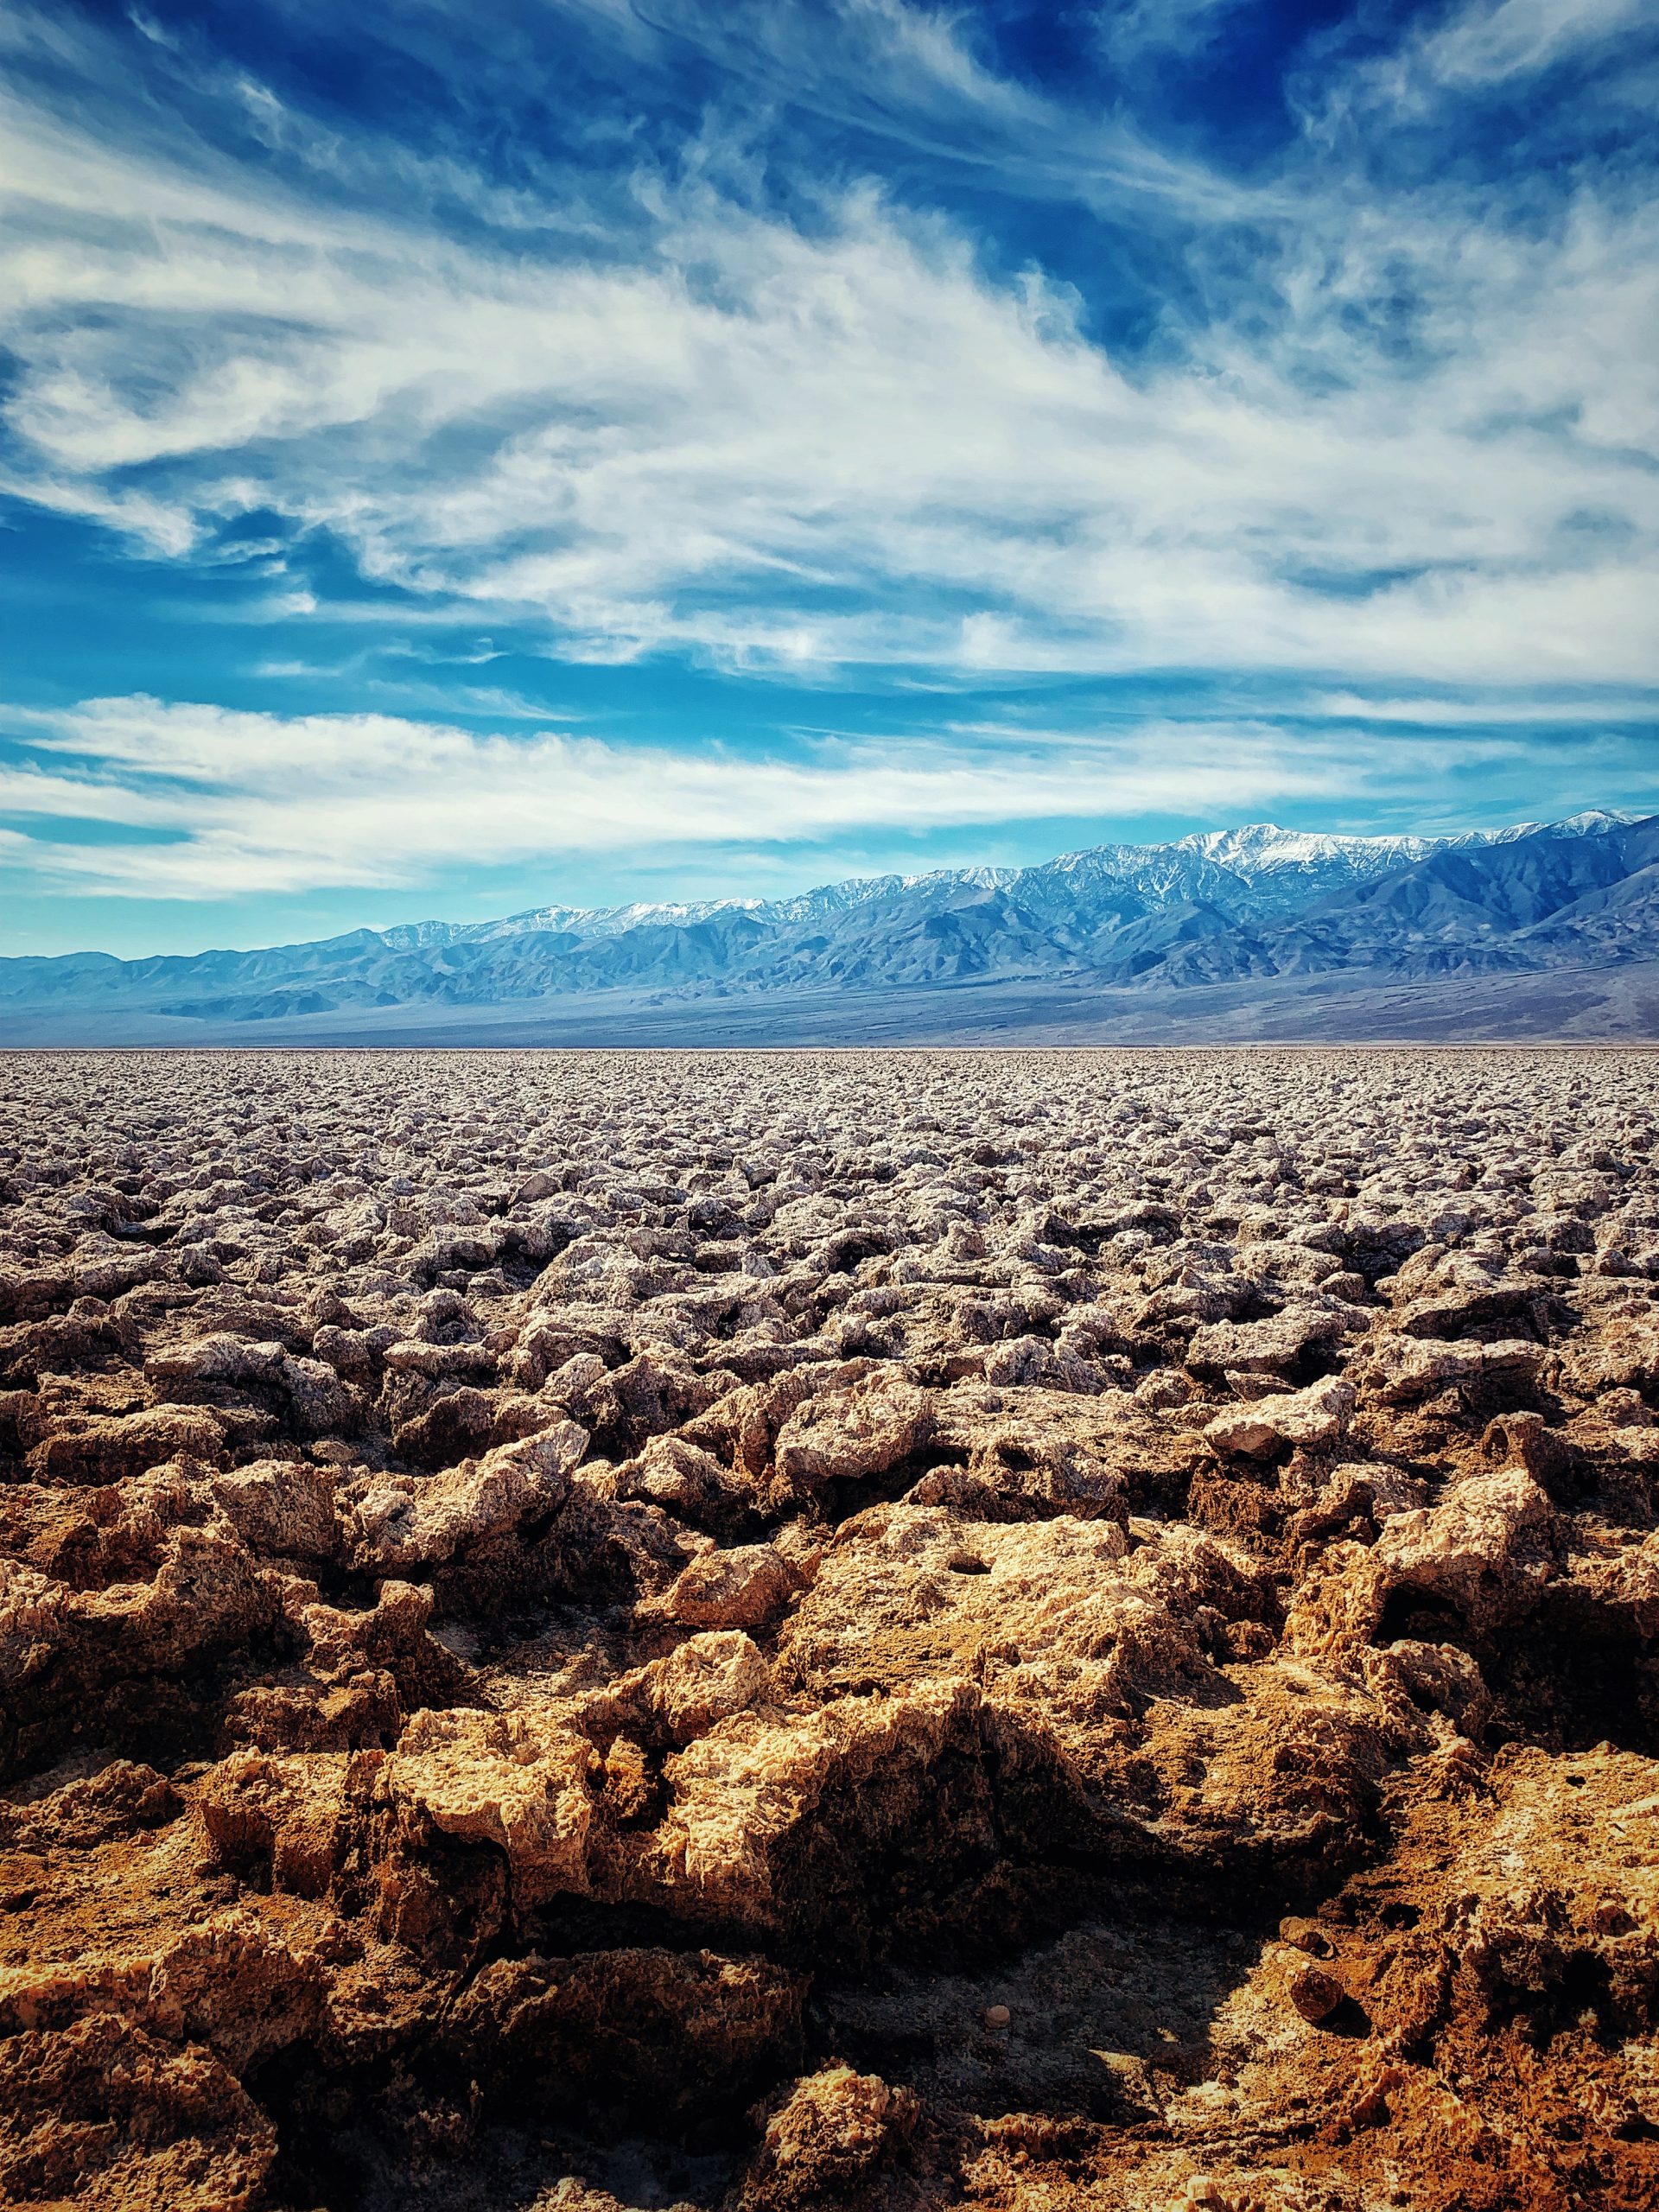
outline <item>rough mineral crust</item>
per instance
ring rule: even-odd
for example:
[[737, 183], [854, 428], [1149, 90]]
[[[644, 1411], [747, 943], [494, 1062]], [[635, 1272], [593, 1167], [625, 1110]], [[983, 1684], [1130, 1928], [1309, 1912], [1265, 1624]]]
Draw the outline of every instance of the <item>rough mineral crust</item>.
[[925, 2211], [1357, 2212], [1659, 2207], [1659, 1190], [1652, 1058], [1594, 1052], [9, 1056], [0, 1077], [0, 2203], [174, 2212]]

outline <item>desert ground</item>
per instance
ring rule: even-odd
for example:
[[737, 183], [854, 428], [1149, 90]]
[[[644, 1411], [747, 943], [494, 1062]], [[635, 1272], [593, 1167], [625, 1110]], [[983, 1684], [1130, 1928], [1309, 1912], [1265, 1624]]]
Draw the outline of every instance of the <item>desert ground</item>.
[[181, 2212], [1485, 2212], [1659, 2206], [1659, 1186], [1653, 1147], [1659, 1057], [1607, 1050], [84, 1053], [0, 1056], [0, 2203]]

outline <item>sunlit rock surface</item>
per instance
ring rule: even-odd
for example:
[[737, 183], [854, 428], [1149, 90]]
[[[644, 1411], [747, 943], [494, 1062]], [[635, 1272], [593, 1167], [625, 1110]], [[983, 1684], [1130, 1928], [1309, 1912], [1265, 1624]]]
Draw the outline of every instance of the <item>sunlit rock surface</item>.
[[1323, 2212], [1659, 2204], [1659, 1207], [1651, 1057], [1617, 1052], [8, 1056], [0, 1080], [0, 2203], [278, 2212], [663, 2208]]

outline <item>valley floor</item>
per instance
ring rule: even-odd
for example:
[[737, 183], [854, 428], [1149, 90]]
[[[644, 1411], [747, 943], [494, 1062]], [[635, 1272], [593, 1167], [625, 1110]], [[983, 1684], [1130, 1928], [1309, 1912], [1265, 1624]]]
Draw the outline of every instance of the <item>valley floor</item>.
[[1162, 992], [1075, 982], [966, 982], [924, 988], [684, 995], [604, 991], [484, 1005], [424, 1001], [383, 1007], [344, 1008], [280, 1019], [204, 1021], [148, 1012], [10, 1004], [0, 1008], [0, 1048], [302, 1048], [779, 1049], [910, 1046], [1198, 1046], [1221, 1044], [1618, 1042], [1659, 1041], [1659, 962], [1632, 961], [1613, 965], [1531, 973], [1380, 981], [1369, 970], [1273, 977]]
[[38, 1054], [0, 1056], [0, 2204], [210, 2212], [1374, 2212], [1659, 2207], [1659, 1197], [1652, 1058], [1638, 1050], [1273, 1050], [659, 1051]]

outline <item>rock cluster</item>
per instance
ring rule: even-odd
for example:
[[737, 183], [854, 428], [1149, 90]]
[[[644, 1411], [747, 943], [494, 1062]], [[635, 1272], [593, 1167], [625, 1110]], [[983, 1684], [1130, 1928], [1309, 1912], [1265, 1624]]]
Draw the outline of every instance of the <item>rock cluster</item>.
[[1210, 2206], [1246, 2212], [1659, 2204], [1659, 1186], [1645, 1054], [1332, 1052], [8, 1057], [0, 1080], [0, 2204], [293, 2212], [362, 2207], [988, 2208]]

